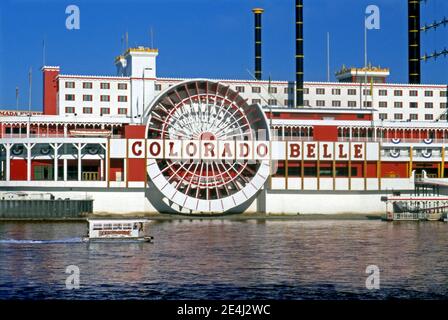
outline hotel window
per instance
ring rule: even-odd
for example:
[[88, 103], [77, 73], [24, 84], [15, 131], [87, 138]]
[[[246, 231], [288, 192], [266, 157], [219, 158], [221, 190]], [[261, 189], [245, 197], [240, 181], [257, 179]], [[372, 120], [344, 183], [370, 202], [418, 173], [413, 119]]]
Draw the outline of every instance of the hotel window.
[[118, 83], [118, 90], [126, 90], [127, 88], [127, 84], [125, 83]]
[[252, 87], [252, 93], [261, 93], [261, 88], [259, 87]]
[[433, 97], [433, 91], [425, 91], [425, 97]]
[[379, 103], [379, 107], [382, 108], [387, 108], [388, 105], [387, 101], [380, 101]]
[[118, 102], [127, 102], [127, 96], [118, 96]]
[[108, 95], [101, 95], [100, 97], [100, 101], [105, 102], [109, 102], [110, 100], [110, 96]]
[[445, 114], [443, 114], [440, 116], [440, 120], [445, 120], [446, 122], [447, 118], [447, 115]]
[[294, 88], [284, 88], [284, 93], [286, 94], [290, 94], [294, 93]]
[[261, 104], [261, 99], [252, 99], [252, 104]]
[[319, 95], [325, 95], [325, 89], [323, 88], [317, 88], [316, 90], [316, 94]]
[[403, 114], [394, 114], [394, 120], [402, 120], [403, 118]]
[[387, 120], [388, 117], [386, 113], [380, 113], [379, 115], [379, 119], [382, 120]]
[[304, 106], [305, 106], [309, 107], [310, 105], [309, 104], [309, 100], [304, 100]]
[[341, 95], [341, 89], [332, 89], [332, 94], [335, 95]]
[[440, 97], [447, 97], [447, 91], [440, 91]]
[[401, 90], [394, 90], [394, 96], [403, 96], [403, 91]]
[[75, 113], [75, 108], [73, 107], [65, 107], [65, 113], [75, 114], [73, 113]]
[[268, 105], [277, 105], [277, 100], [275, 99], [269, 99], [268, 101]]
[[446, 109], [447, 107], [447, 103], [446, 102], [442, 102], [441, 104], [440, 102], [440, 108], [442, 109]]
[[75, 88], [75, 82], [65, 82], [65, 88]]
[[83, 82], [83, 89], [92, 89], [93, 85], [92, 87], [92, 82]]
[[110, 109], [108, 108], [102, 108], [100, 109], [101, 115], [106, 114], [110, 114]]
[[122, 115], [126, 115], [127, 113], [127, 108], [118, 108], [118, 114]]
[[83, 107], [83, 113], [86, 114], [92, 114], [92, 107]]
[[92, 101], [93, 99], [92, 100], [92, 95], [83, 95], [83, 101]]
[[363, 90], [363, 94], [364, 96], [368, 95], [372, 95], [372, 93], [371, 89], [365, 89]]
[[323, 100], [317, 100], [316, 103], [317, 106], [320, 107], [325, 107], [325, 101]]
[[348, 101], [348, 107], [357, 107], [357, 102], [355, 101]]
[[236, 86], [236, 91], [240, 93], [244, 93], [245, 91], [245, 87], [241, 86]]
[[289, 99], [285, 99], [287, 100], [284, 100], [284, 105], [289, 107], [293, 107], [294, 105], [294, 101]]
[[341, 101], [334, 100], [336, 101], [332, 101], [332, 106], [335, 107], [341, 107]]
[[73, 94], [66, 94], [65, 96], [65, 100], [68, 101], [75, 101], [75, 95]]
[[364, 101], [363, 104], [363, 106], [367, 108], [371, 108], [372, 106], [372, 102], [370, 101]]
[[277, 94], [277, 87], [270, 87], [268, 90], [269, 93], [272, 94]]
[[433, 103], [431, 102], [426, 102], [425, 104], [425, 108], [433, 108]]
[[[304, 88], [304, 94], [309, 94], [309, 88]], [[292, 93], [294, 89], [292, 88], [291, 87], [292, 91]]]
[[110, 89], [110, 84], [108, 83], [101, 83], [100, 86], [101, 89]]
[[418, 103], [416, 102], [410, 102], [410, 106], [409, 104], [410, 108], [418, 108]]
[[157, 91], [161, 91], [162, 89], [162, 85], [160, 84], [155, 84], [155, 90]]
[[379, 96], [387, 96], [387, 90], [379, 90]]
[[348, 89], [348, 95], [357, 95], [357, 90], [355, 89]]
[[411, 90], [409, 93], [409, 95], [414, 97], [418, 96], [418, 91], [416, 90]]
[[418, 114], [410, 114], [410, 120], [418, 120]]
[[394, 108], [402, 108], [403, 107], [403, 103], [401, 102], [394, 102]]
[[425, 120], [433, 120], [433, 115], [431, 114], [425, 114]]

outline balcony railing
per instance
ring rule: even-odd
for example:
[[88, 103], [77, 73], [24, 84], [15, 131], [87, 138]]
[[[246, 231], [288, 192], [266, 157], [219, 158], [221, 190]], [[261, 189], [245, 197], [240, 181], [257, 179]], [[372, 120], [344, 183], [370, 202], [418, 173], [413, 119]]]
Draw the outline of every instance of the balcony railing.
[[[0, 138], [7, 139], [16, 139], [37, 138], [89, 138], [105, 138], [104, 136], [100, 135], [97, 136], [93, 135], [87, 137], [87, 136], [82, 137], [82, 136], [70, 134], [49, 133], [49, 134], [44, 133], [40, 134], [30, 134], [28, 137], [25, 133], [23, 134], [3, 134]], [[109, 136], [109, 138], [114, 139], [123, 139], [124, 137], [123, 135], [119, 134], [113, 134]]]

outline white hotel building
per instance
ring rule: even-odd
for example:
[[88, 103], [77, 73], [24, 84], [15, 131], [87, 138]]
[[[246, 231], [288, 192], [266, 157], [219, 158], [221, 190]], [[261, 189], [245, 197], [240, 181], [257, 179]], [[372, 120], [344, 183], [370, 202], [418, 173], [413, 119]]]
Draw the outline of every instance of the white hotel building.
[[[305, 108], [332, 108], [375, 109], [374, 120], [405, 121], [434, 121], [446, 119], [447, 105], [447, 85], [418, 85], [385, 83], [390, 70], [371, 67], [366, 69], [344, 68], [336, 76], [339, 82], [306, 82], [304, 94]], [[87, 115], [125, 117], [131, 118], [135, 122], [139, 122], [145, 105], [149, 104], [160, 92], [186, 79], [157, 77], [156, 66], [157, 50], [142, 48], [128, 49], [125, 54], [116, 58], [117, 76], [91, 76], [58, 74], [57, 79], [59, 89], [57, 103], [58, 115]], [[215, 81], [229, 85], [251, 104], [285, 108], [294, 107], [294, 82], [280, 81], [265, 81], [220, 79]], [[59, 70], [59, 67], [44, 67], [43, 70]], [[364, 83], [367, 76], [367, 84]]]

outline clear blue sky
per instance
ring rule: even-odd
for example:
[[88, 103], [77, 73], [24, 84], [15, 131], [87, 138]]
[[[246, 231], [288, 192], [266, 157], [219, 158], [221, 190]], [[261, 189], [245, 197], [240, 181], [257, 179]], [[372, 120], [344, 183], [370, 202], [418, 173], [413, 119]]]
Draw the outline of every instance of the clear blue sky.
[[[27, 110], [28, 98], [28, 68], [33, 67], [33, 109], [40, 110], [42, 105], [42, 77], [40, 71], [42, 63], [42, 39], [46, 39], [46, 65], [61, 65], [61, 72], [69, 74], [115, 75], [114, 59], [121, 51], [121, 37], [128, 30], [130, 45], [150, 45], [150, 28], [154, 29], [154, 42], [160, 53], [158, 60], [158, 75], [164, 77], [250, 78], [247, 69], [253, 71], [253, 19], [251, 8], [260, 6], [264, 8], [263, 61], [264, 78], [270, 74], [273, 80], [294, 80], [294, 0], [135, 0], [117, 1], [95, 0], [84, 1], [76, 0], [2, 0], [0, 4], [0, 109], [15, 109], [15, 87], [20, 86], [20, 107]], [[381, 12], [381, 31], [369, 31], [369, 60], [374, 64], [392, 68], [390, 82], [407, 82], [407, 0], [305, 0], [305, 80], [310, 81], [326, 81], [326, 32], [331, 31], [331, 66], [332, 74], [344, 64], [351, 66], [361, 66], [364, 60], [363, 37], [364, 10], [370, 4], [379, 5]], [[448, 83], [448, 58], [434, 62], [423, 64], [423, 83]], [[448, 46], [448, 28], [422, 36], [423, 51], [431, 51]], [[429, 0], [423, 9], [423, 21], [438, 19], [448, 14], [448, 0]], [[79, 5], [81, 13], [81, 30], [66, 30], [65, 25], [65, 7], [71, 4]]]

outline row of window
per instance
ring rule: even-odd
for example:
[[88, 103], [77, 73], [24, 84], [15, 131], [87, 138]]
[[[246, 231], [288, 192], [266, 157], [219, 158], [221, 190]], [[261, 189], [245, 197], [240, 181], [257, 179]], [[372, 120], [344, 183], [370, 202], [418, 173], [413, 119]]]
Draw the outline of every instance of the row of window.
[[[324, 100], [316, 100], [316, 107], [326, 107], [328, 102]], [[332, 100], [331, 103], [331, 107], [341, 107], [343, 103], [339, 100]], [[348, 101], [346, 107], [358, 107], [358, 101]], [[380, 101], [377, 105], [381, 108], [388, 108], [388, 101]], [[284, 100], [284, 106], [294, 106], [294, 100]], [[434, 103], [430, 102], [424, 103], [425, 109], [430, 109], [434, 108]], [[372, 101], [363, 101], [363, 106], [368, 108], [372, 107]], [[278, 105], [277, 100], [275, 99], [268, 99], [268, 105]], [[403, 102], [394, 102], [394, 108], [403, 108]], [[410, 108], [418, 108], [419, 104], [416, 102], [412, 102], [408, 104]], [[439, 104], [440, 109], [447, 109], [447, 102], [443, 102]], [[252, 104], [261, 104], [263, 100], [259, 99], [252, 99]], [[304, 100], [304, 106], [310, 106], [309, 100]]]
[[[76, 87], [76, 83], [73, 81], [66, 81], [65, 84], [65, 88], [67, 88], [72, 89]], [[85, 89], [92, 89], [93, 87], [93, 83], [91, 82], [83, 82], [82, 84], [82, 88]], [[100, 83], [100, 89], [104, 89], [106, 90], [110, 89], [110, 83], [105, 82], [101, 82], [103, 83]], [[118, 90], [127, 90], [127, 83], [118, 83], [117, 86]]]
[[[75, 114], [76, 112], [76, 108], [74, 107], [65, 107], [65, 113], [68, 114]], [[93, 112], [93, 108], [91, 107], [83, 107], [82, 109], [82, 113], [85, 114], [92, 114]], [[128, 111], [128, 109], [126, 108], [118, 108], [118, 114], [121, 115], [127, 115]], [[100, 108], [100, 113], [101, 115], [110, 114], [110, 108]]]
[[[75, 95], [73, 94], [66, 94], [65, 97], [65, 101], [75, 101]], [[110, 102], [110, 96], [108, 95], [100, 95], [100, 101], [103, 102]], [[83, 95], [83, 97], [82, 101], [93, 101], [93, 96], [91, 95]], [[128, 101], [128, 97], [126, 96], [118, 96], [117, 99], [118, 102], [126, 102]]]
[[[409, 116], [409, 120], [419, 120], [419, 115], [417, 114], [410, 114]], [[434, 115], [432, 114], [425, 114], [424, 116], [424, 120], [434, 120]], [[379, 119], [383, 120], [387, 120], [388, 118], [388, 114], [384, 113], [380, 113], [379, 115]], [[394, 120], [403, 120], [403, 114], [394, 114]], [[446, 119], [446, 115], [442, 115], [441, 117], [442, 121], [444, 119]]]
[[[326, 88], [316, 88], [314, 92], [318, 95], [326, 95]], [[330, 90], [332, 95], [342, 95], [342, 89], [334, 88]], [[358, 89], [347, 89], [347, 95], [358, 95]], [[434, 97], [434, 91], [427, 90], [423, 92], [425, 97]], [[269, 93], [274, 94], [278, 93], [278, 87], [271, 87], [267, 89]], [[388, 90], [378, 90], [378, 96], [388, 96]], [[418, 90], [409, 90], [409, 96], [414, 97], [418, 96]], [[240, 93], [245, 93], [245, 87], [241, 86], [236, 86], [236, 91]], [[394, 90], [393, 93], [394, 96], [403, 96], [403, 90]], [[294, 88], [284, 88], [284, 93], [287, 94], [294, 93]], [[261, 87], [252, 87], [252, 93], [261, 93]], [[363, 89], [363, 95], [372, 95], [372, 89]], [[447, 97], [447, 91], [439, 91], [439, 97]], [[304, 94], [310, 94], [310, 88], [304, 88]]]
[[[430, 102], [426, 102], [425, 101], [424, 106], [426, 109], [430, 109], [434, 108], [434, 103]], [[379, 102], [379, 107], [382, 108], [387, 108], [388, 106], [388, 102], [384, 101], [380, 101], [382, 102]], [[403, 108], [403, 102], [394, 102], [394, 108]], [[409, 105], [410, 108], [418, 108], [419, 104], [416, 102], [410, 102]], [[445, 102], [443, 102], [439, 104], [439, 107], [442, 109], [446, 109], [447, 107], [447, 103]]]
[[[327, 90], [328, 89], [322, 88], [316, 88], [314, 92], [318, 95], [325, 95]], [[342, 95], [342, 90], [338, 88], [334, 88], [330, 90], [332, 95]], [[358, 95], [358, 89], [352, 89], [347, 89], [347, 95]], [[378, 90], [378, 96], [388, 96], [388, 90], [382, 89]], [[242, 86], [236, 86], [235, 88], [237, 92], [242, 93], [246, 92], [246, 87]], [[409, 90], [408, 94], [412, 97], [417, 97], [419, 93], [418, 90]], [[434, 97], [434, 91], [426, 90], [425, 89], [424, 94], [425, 97]], [[404, 93], [403, 90], [393, 90], [393, 96], [403, 96]], [[268, 92], [272, 94], [278, 94], [278, 88], [274, 87], [268, 88]], [[287, 87], [289, 88], [284, 88], [284, 93], [289, 94], [294, 93], [294, 88]], [[251, 87], [252, 93], [261, 93], [261, 87]], [[363, 89], [363, 95], [372, 95], [372, 89]], [[447, 97], [447, 91], [439, 91], [439, 97]], [[310, 88], [304, 88], [304, 94], [310, 94]]]

